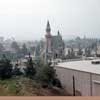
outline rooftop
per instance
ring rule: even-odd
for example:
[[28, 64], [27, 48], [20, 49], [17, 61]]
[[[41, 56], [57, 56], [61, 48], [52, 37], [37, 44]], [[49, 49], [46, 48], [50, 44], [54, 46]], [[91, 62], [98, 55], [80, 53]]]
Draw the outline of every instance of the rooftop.
[[[100, 64], [92, 64], [92, 61], [94, 60], [83, 60], [81, 61], [76, 61], [66, 62], [60, 63], [57, 65], [56, 66], [56, 67], [60, 67], [74, 70], [81, 71], [89, 73], [98, 74], [100, 74]], [[100, 59], [98, 60], [99, 62], [100, 60]]]

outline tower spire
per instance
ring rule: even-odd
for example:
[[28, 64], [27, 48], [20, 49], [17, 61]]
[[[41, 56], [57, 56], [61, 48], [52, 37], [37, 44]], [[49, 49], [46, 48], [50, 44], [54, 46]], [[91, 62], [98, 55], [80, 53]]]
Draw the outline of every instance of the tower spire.
[[51, 31], [49, 20], [47, 22], [46, 31], [49, 35]]
[[58, 37], [60, 34], [59, 29], [58, 31]]

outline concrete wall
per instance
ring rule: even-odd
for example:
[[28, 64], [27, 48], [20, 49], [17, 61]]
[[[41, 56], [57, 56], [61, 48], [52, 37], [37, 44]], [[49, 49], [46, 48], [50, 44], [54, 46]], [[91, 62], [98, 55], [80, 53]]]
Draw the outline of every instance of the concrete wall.
[[[82, 72], [68, 69], [67, 68], [55, 67], [57, 75], [58, 75], [58, 77], [60, 80], [63, 86], [69, 93], [73, 94], [73, 74], [75, 78], [75, 89], [80, 92], [82, 96], [91, 96], [91, 81], [90, 83], [91, 79], [90, 81], [91, 78], [89, 73]], [[95, 79], [95, 76], [94, 77]]]
[[92, 95], [95, 96], [100, 96], [100, 75], [97, 75], [93, 74], [92, 77]]

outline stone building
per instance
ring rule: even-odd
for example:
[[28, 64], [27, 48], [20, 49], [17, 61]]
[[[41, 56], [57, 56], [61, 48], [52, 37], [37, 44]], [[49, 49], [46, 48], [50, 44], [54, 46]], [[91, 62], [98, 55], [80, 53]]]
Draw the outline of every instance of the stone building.
[[[59, 31], [58, 31], [57, 35], [53, 36], [51, 33], [51, 29], [49, 21], [47, 21], [46, 32], [45, 39], [40, 41], [40, 43], [38, 45], [38, 49], [35, 49], [38, 50], [40, 53], [40, 58], [41, 56], [44, 60], [45, 57], [45, 60], [49, 60], [58, 58], [61, 59], [62, 59], [62, 58], [64, 55], [64, 46], [65, 48], [64, 42], [61, 35]], [[38, 52], [36, 50], [35, 54], [35, 56], [37, 56], [36, 52]], [[38, 55], [39, 57], [39, 52]]]

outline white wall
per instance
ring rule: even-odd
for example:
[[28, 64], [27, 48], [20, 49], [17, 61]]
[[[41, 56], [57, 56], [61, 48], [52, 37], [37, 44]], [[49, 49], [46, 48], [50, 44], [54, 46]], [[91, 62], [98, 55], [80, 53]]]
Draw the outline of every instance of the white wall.
[[88, 73], [77, 71], [72, 70], [58, 67], [55, 67], [57, 75], [58, 75], [58, 77], [60, 80], [65, 89], [70, 93], [73, 94], [73, 74], [75, 78], [75, 86], [76, 90], [80, 91], [82, 96], [90, 96], [91, 94], [90, 79], [90, 74]]
[[100, 96], [100, 75], [97, 75], [93, 74], [92, 77], [92, 91], [93, 91], [92, 95], [95, 96]]

